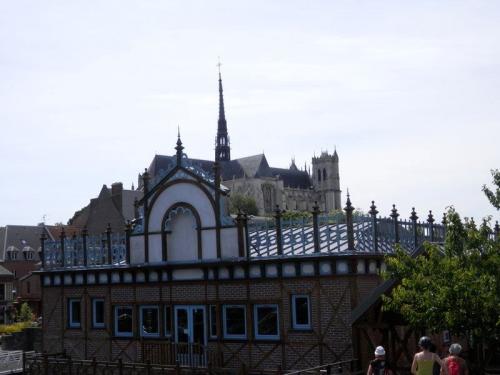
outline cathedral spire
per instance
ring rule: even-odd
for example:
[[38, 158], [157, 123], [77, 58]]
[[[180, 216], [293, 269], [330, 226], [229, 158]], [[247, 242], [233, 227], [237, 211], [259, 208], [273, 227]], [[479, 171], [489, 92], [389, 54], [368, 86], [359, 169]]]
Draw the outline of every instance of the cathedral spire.
[[220, 68], [221, 66], [220, 59], [218, 64], [219, 72], [219, 112], [218, 125], [215, 148], [215, 161], [230, 161], [230, 150], [228, 133], [227, 128], [227, 124], [225, 116], [222, 81]]

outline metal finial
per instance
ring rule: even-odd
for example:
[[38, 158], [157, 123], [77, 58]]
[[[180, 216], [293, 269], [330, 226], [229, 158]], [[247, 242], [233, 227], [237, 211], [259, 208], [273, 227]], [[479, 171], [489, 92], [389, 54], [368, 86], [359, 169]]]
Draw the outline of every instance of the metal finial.
[[447, 216], [445, 211], [443, 214], [443, 217], [441, 223], [444, 225], [442, 226], [446, 226], [447, 222]]
[[376, 209], [376, 206], [373, 200], [372, 199], [372, 203], [370, 207], [370, 212], [369, 210], [370, 215], [375, 216], [379, 213], [378, 212]]
[[435, 220], [432, 213], [432, 210], [429, 210], [429, 216], [428, 214], [427, 222], [431, 224], [435, 222]]
[[394, 219], [396, 220], [399, 216], [399, 214], [396, 208], [395, 204], [392, 205], [393, 208], [392, 208], [390, 216]]
[[411, 214], [410, 219], [415, 222], [418, 220], [418, 216], [417, 215], [414, 207], [412, 207], [412, 211]]
[[350, 198], [349, 192], [347, 189], [347, 196], [346, 205], [344, 209], [346, 211], [352, 212], [354, 210], [354, 206], [353, 208], [352, 205]]

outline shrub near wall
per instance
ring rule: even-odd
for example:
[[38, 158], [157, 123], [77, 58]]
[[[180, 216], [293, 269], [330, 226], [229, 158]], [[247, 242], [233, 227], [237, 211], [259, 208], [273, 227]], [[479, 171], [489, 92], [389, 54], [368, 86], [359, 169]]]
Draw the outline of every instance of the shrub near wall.
[[20, 323], [15, 323], [7, 325], [0, 325], [0, 335], [9, 335], [17, 332], [21, 332], [23, 330], [28, 327], [31, 327], [31, 322], [18, 322]]

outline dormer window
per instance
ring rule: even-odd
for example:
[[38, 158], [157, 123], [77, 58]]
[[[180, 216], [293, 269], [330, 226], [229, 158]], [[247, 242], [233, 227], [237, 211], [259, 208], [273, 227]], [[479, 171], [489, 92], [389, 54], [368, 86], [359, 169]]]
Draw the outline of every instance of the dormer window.
[[13, 246], [9, 246], [7, 249], [7, 258], [10, 260], [17, 260], [18, 258], [19, 250]]
[[35, 251], [34, 249], [28, 246], [25, 246], [22, 251], [24, 256], [24, 259], [27, 260], [32, 260], [34, 259], [34, 255]]

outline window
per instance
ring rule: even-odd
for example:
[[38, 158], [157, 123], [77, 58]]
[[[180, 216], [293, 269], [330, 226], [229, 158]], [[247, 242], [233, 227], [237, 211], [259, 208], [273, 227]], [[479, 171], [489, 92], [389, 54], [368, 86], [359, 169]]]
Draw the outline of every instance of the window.
[[104, 315], [104, 299], [93, 299], [92, 302], [92, 324], [93, 328], [104, 328], [105, 326]]
[[274, 340], [279, 339], [278, 307], [277, 305], [273, 304], [267, 304], [263, 305], [254, 305], [254, 316], [255, 324], [254, 328], [255, 332], [255, 337], [258, 339], [270, 340]]
[[159, 306], [140, 306], [140, 332], [141, 336], [146, 337], [160, 337], [159, 318]]
[[69, 328], [80, 328], [81, 326], [81, 303], [80, 299], [69, 299], [68, 302], [68, 324]]
[[165, 336], [167, 337], [171, 337], [172, 333], [172, 310], [171, 306], [165, 306], [164, 315], [165, 323], [164, 321], [165, 331]]
[[210, 305], [209, 314], [209, 334], [210, 338], [217, 338], [217, 306], [215, 305]]
[[133, 308], [129, 306], [116, 306], [114, 311], [115, 325], [115, 335], [123, 337], [129, 337], [133, 336]]
[[321, 171], [322, 170], [318, 169], [318, 181], [321, 181]]
[[247, 337], [246, 330], [246, 309], [244, 305], [223, 305], [223, 328], [224, 338], [235, 339], [244, 339]]
[[324, 167], [323, 172], [323, 180], [326, 181], [327, 177], [326, 169]]
[[0, 301], [4, 301], [5, 299], [5, 284], [0, 284]]
[[298, 330], [307, 330], [311, 329], [311, 321], [310, 300], [308, 295], [292, 295], [292, 328]]

